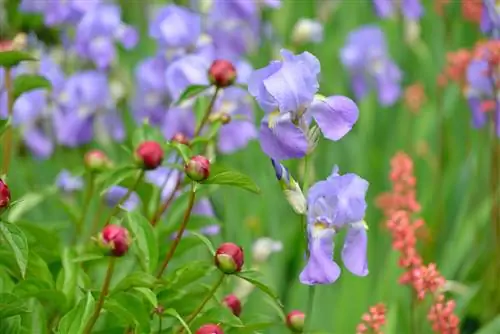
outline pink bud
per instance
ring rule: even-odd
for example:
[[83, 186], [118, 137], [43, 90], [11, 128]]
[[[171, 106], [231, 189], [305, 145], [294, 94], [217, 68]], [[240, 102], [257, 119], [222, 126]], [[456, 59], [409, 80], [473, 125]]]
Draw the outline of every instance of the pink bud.
[[233, 84], [236, 79], [237, 75], [236, 70], [232, 63], [228, 60], [218, 59], [213, 62], [208, 72], [209, 76], [210, 82], [217, 87], [222, 88], [227, 87]]
[[289, 312], [286, 318], [286, 324], [287, 326], [292, 332], [297, 333], [302, 333], [304, 329], [305, 317], [304, 313], [300, 311], [296, 310]]
[[3, 180], [0, 180], [0, 209], [4, 209], [7, 208], [10, 202], [11, 198], [11, 194], [7, 184], [4, 183]]
[[189, 145], [189, 139], [183, 133], [179, 132], [172, 137], [171, 141], [179, 143], [185, 145]]
[[196, 334], [224, 334], [223, 330], [218, 326], [214, 324], [206, 324], [199, 328], [196, 332]]
[[156, 169], [162, 163], [164, 155], [163, 150], [160, 144], [154, 141], [145, 141], [140, 144], [137, 148], [135, 153], [137, 160], [145, 170], [149, 170]]
[[240, 313], [241, 315], [242, 307], [241, 302], [235, 295], [231, 294], [230, 294], [223, 299], [223, 304], [229, 308], [235, 316], [239, 317]]
[[131, 241], [128, 230], [121, 226], [110, 224], [105, 226], [100, 234], [100, 241], [103, 246], [111, 250], [111, 254], [114, 256], [119, 257], [123, 256], [128, 250], [131, 243]]
[[202, 181], [206, 180], [209, 176], [210, 172], [210, 162], [206, 157], [199, 155], [194, 156], [185, 164], [184, 169], [187, 176], [194, 181]]
[[87, 152], [84, 157], [84, 161], [85, 167], [89, 170], [93, 172], [103, 171], [111, 166], [111, 162], [107, 155], [103, 152], [100, 150], [92, 150], [88, 152]]
[[244, 256], [243, 249], [237, 245], [233, 243], [222, 243], [217, 250], [215, 256], [215, 264], [220, 270], [226, 274], [233, 274], [241, 271], [242, 267], [244, 263]]

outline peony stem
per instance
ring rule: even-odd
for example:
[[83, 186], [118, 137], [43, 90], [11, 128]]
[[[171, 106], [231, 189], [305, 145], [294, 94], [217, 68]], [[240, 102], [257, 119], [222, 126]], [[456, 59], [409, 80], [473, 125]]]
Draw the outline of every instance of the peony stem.
[[201, 131], [208, 120], [211, 113], [217, 97], [220, 90], [221, 89], [217, 87], [210, 101], [202, 120], [200, 124], [196, 130], [194, 136], [195, 137], [200, 136], [198, 135], [202, 132]]
[[[13, 144], [13, 131], [12, 126], [13, 125], [9, 124], [5, 134], [3, 156], [3, 160], [2, 171], [0, 175], [7, 175], [9, 169], [11, 157], [12, 148]], [[10, 68], [4, 68], [4, 75], [5, 87], [7, 94], [7, 107], [8, 115], [9, 119], [12, 119], [13, 113], [13, 107], [14, 101], [13, 96], [13, 92], [12, 73]]]
[[98, 318], [106, 297], [108, 295], [109, 289], [110, 284], [114, 269], [116, 260], [115, 256], [110, 258], [105, 278], [97, 304], [93, 313], [83, 332], [85, 334], [90, 334]]
[[194, 205], [196, 192], [196, 184], [192, 183], [189, 199], [188, 206], [184, 214], [183, 220], [178, 230], [175, 238], [165, 258], [157, 275], [157, 278], [160, 278], [163, 274], [172, 258], [180, 241], [181, 240], [190, 218], [192, 210]]

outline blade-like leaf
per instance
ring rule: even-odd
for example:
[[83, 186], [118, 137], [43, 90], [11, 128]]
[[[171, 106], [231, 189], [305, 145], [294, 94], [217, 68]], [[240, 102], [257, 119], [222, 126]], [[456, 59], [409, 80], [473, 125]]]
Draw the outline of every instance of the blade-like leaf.
[[28, 262], [28, 243], [26, 237], [22, 231], [17, 225], [5, 222], [0, 222], [0, 232], [7, 243], [13, 252], [20, 271], [22, 277], [25, 278]]
[[278, 307], [283, 313], [283, 306], [279, 298], [277, 293], [269, 285], [265, 283], [265, 279], [261, 273], [257, 271], [253, 270], [247, 270], [249, 271], [244, 271], [237, 274], [237, 276], [247, 281], [252, 284], [266, 294], [271, 297]]
[[210, 86], [206, 85], [190, 85], [192, 86], [188, 86], [180, 96], [177, 102], [176, 101], [176, 105], [180, 105], [183, 102], [201, 93], [210, 88]]
[[241, 188], [257, 194], [260, 193], [260, 189], [253, 181], [250, 177], [246, 175], [236, 171], [231, 170], [219, 165], [211, 165], [210, 177], [201, 183], [208, 184], [212, 184], [227, 185]]
[[25, 61], [33, 61], [37, 60], [36, 58], [24, 52], [18, 51], [13, 51], [4, 51], [0, 52], [0, 67], [13, 67], [19, 64], [20, 62]]
[[78, 334], [82, 333], [94, 310], [95, 305], [95, 301], [91, 293], [92, 292], [88, 292], [78, 303], [75, 307], [63, 316], [59, 323], [58, 330], [58, 334]]
[[156, 268], [159, 256], [158, 251], [158, 242], [153, 228], [150, 222], [138, 211], [128, 212], [128, 224], [135, 239], [133, 246], [138, 252], [139, 258], [152, 274]]
[[143, 287], [152, 288], [157, 280], [154, 276], [147, 274], [143, 272], [134, 272], [124, 277], [117, 285], [114, 289], [112, 293], [123, 291], [136, 287]]
[[51, 84], [49, 80], [42, 76], [38, 75], [23, 74], [18, 76], [14, 79], [13, 90], [13, 95], [15, 100], [22, 94], [33, 90], [40, 89], [51, 89]]
[[189, 328], [189, 327], [182, 317], [179, 315], [177, 311], [171, 308], [170, 309], [166, 309], [164, 312], [165, 315], [169, 315], [179, 320], [179, 321], [182, 325], [188, 334], [192, 334], [192, 333]]

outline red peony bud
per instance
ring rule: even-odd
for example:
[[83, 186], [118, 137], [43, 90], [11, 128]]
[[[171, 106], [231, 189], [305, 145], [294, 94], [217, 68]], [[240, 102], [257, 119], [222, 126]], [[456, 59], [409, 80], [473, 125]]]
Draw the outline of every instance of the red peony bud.
[[128, 251], [131, 241], [128, 230], [121, 226], [110, 224], [105, 226], [100, 235], [99, 239], [102, 245], [107, 248], [110, 249], [113, 256], [120, 257], [124, 255]]
[[237, 74], [235, 68], [231, 62], [227, 60], [219, 59], [213, 62], [208, 72], [209, 78], [211, 83], [217, 87], [222, 88], [227, 87], [233, 84], [236, 79]]
[[222, 243], [217, 250], [215, 256], [215, 264], [220, 270], [226, 274], [233, 274], [241, 271], [242, 267], [244, 263], [244, 256], [243, 249], [237, 245], [233, 243]]
[[194, 181], [202, 181], [206, 180], [209, 176], [210, 172], [210, 163], [207, 158], [203, 156], [198, 155], [194, 156], [185, 164], [184, 169], [187, 176]]
[[189, 139], [183, 133], [179, 132], [172, 137], [171, 141], [186, 145], [189, 145]]
[[300, 311], [296, 310], [289, 312], [286, 318], [286, 324], [287, 326], [292, 332], [297, 333], [302, 333], [304, 329], [305, 317], [304, 313]]
[[235, 316], [239, 317], [240, 313], [241, 315], [242, 308], [241, 301], [235, 296], [236, 295], [230, 294], [223, 299], [223, 304], [225, 304], [232, 312]]
[[4, 209], [7, 208], [10, 202], [11, 198], [11, 194], [9, 189], [7, 185], [0, 178], [0, 209]]
[[224, 334], [223, 330], [218, 326], [214, 324], [206, 324], [199, 328], [196, 332], [196, 334]]
[[84, 162], [85, 166], [89, 171], [96, 172], [105, 170], [111, 166], [111, 162], [107, 155], [103, 152], [100, 150], [92, 150], [88, 152], [87, 152], [84, 157]]
[[137, 148], [135, 153], [136, 155], [136, 159], [145, 170], [149, 170], [156, 169], [162, 163], [164, 155], [163, 150], [160, 144], [154, 141], [145, 141], [140, 144]]

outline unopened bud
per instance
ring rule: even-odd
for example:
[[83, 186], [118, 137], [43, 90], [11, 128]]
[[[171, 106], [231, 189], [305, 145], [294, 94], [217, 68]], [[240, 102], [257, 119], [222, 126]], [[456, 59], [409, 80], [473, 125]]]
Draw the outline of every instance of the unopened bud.
[[214, 85], [219, 88], [224, 88], [229, 86], [233, 84], [236, 79], [237, 74], [235, 68], [231, 62], [227, 60], [219, 59], [213, 62], [208, 72], [210, 82]]
[[176, 142], [180, 144], [187, 145], [189, 145], [189, 141], [188, 137], [183, 134], [184, 133], [178, 132], [172, 137], [171, 141]]
[[136, 159], [143, 169], [147, 170], [151, 170], [155, 169], [160, 166], [163, 160], [164, 156], [163, 150], [160, 144], [154, 141], [145, 141], [140, 144], [137, 148], [135, 153]]
[[286, 318], [286, 324], [287, 326], [292, 332], [297, 333], [302, 333], [304, 329], [305, 317], [304, 313], [300, 311], [296, 310], [289, 312]]
[[111, 162], [107, 155], [103, 152], [99, 150], [92, 150], [88, 152], [87, 152], [84, 157], [84, 164], [87, 169], [92, 172], [96, 172], [103, 171], [111, 167]]
[[321, 23], [315, 20], [309, 19], [300, 19], [295, 25], [293, 29], [292, 35], [292, 39], [293, 43], [297, 45], [301, 45], [307, 43], [320, 43], [323, 39], [323, 27]]
[[210, 172], [210, 162], [206, 157], [199, 155], [193, 157], [185, 164], [184, 169], [186, 174], [191, 180], [196, 181], [202, 181], [206, 180], [209, 176]]
[[7, 184], [4, 183], [3, 180], [0, 180], [0, 211], [2, 211], [8, 207], [11, 199], [11, 194]]
[[128, 230], [121, 226], [110, 224], [105, 226], [99, 236], [99, 241], [102, 246], [110, 250], [111, 255], [118, 257], [120, 257], [126, 254], [129, 248], [131, 241]]
[[217, 250], [215, 256], [215, 264], [220, 270], [226, 274], [233, 274], [241, 271], [242, 267], [244, 263], [244, 256], [243, 249], [237, 245], [233, 243], [222, 243]]
[[233, 314], [238, 317], [241, 313], [242, 309], [241, 301], [234, 295], [230, 294], [223, 299], [223, 304], [230, 309]]
[[217, 325], [213, 324], [206, 324], [199, 328], [196, 332], [196, 334], [224, 334], [223, 330]]

